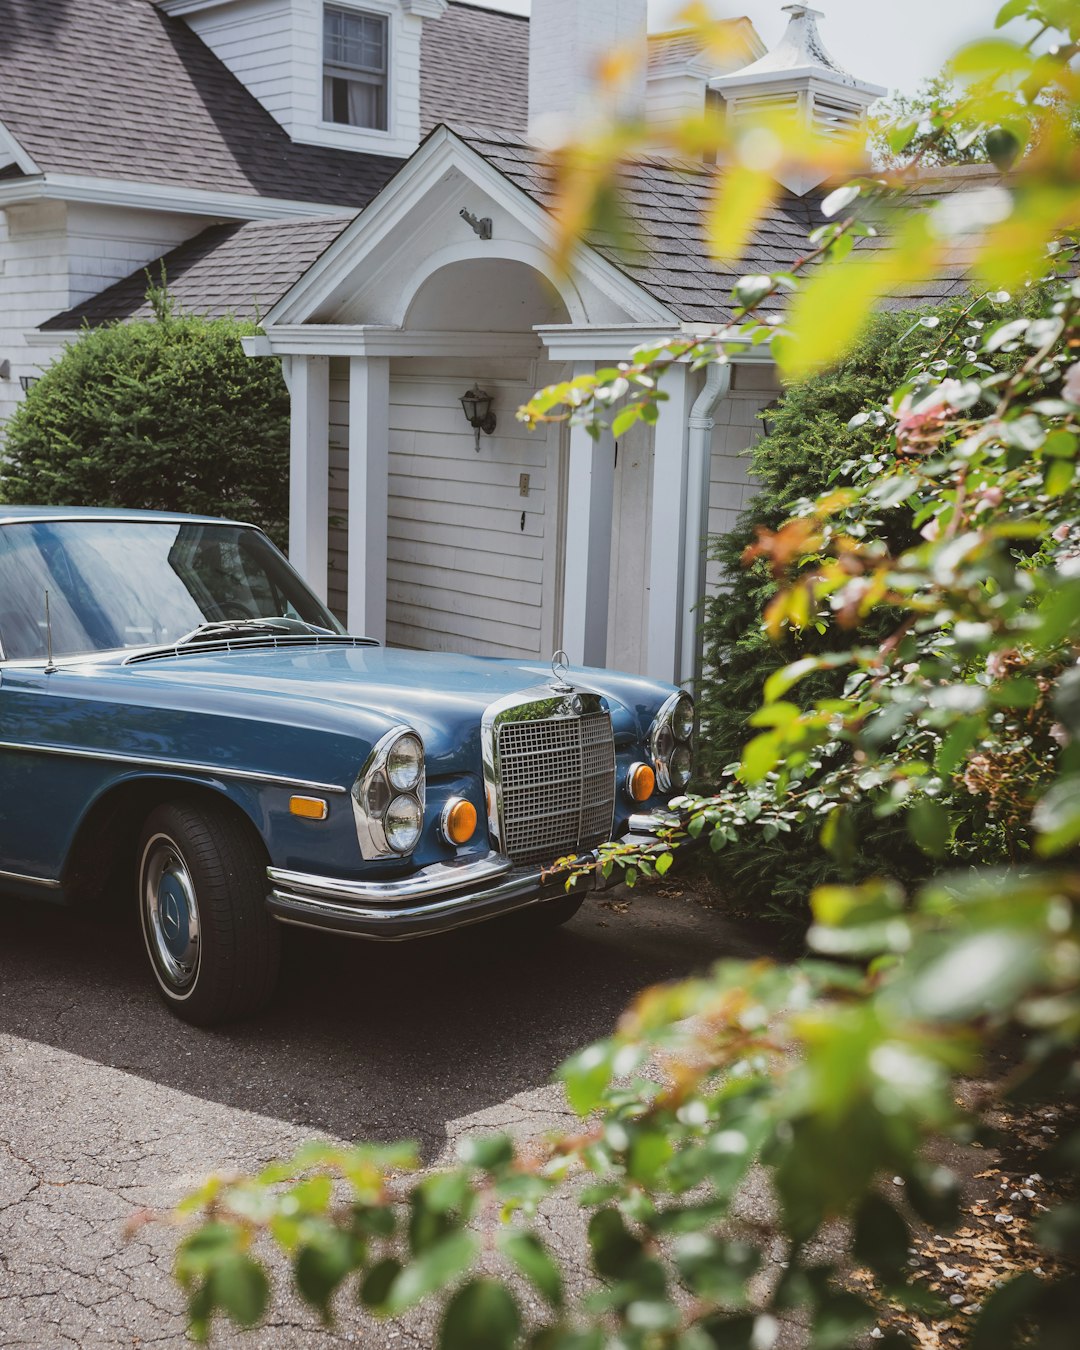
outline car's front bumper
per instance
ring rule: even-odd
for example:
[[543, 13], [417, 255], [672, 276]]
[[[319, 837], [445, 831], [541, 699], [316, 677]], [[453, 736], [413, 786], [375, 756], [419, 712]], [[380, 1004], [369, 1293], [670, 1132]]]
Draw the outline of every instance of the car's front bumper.
[[[267, 901], [271, 912], [283, 922], [377, 940], [401, 940], [428, 935], [490, 919], [566, 895], [565, 875], [531, 868], [515, 868], [510, 859], [491, 852], [486, 857], [457, 864], [434, 864], [407, 878], [389, 881], [347, 881], [271, 868], [267, 869], [272, 888]], [[619, 842], [644, 846], [656, 842], [659, 832], [677, 823], [677, 819], [665, 813], [631, 816], [628, 831]], [[622, 872], [617, 868], [607, 880], [595, 869], [577, 879], [575, 893], [616, 885]], [[584, 864], [597, 862], [594, 851], [578, 860]]]

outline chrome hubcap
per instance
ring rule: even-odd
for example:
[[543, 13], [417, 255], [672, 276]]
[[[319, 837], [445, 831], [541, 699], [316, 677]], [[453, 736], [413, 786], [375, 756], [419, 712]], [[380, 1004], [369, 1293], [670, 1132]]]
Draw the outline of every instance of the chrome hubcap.
[[146, 857], [143, 888], [144, 921], [151, 952], [161, 973], [175, 990], [182, 991], [192, 986], [198, 971], [200, 950], [200, 922], [195, 890], [186, 864], [169, 840], [162, 838], [152, 842]]

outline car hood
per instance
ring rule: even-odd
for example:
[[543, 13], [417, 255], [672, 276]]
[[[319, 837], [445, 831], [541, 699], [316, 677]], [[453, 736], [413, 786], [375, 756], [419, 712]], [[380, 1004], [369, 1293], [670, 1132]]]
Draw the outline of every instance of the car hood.
[[[227, 652], [199, 652], [111, 667], [110, 673], [143, 699], [188, 702], [200, 694], [242, 696], [274, 705], [274, 717], [284, 722], [338, 723], [344, 732], [366, 731], [373, 741], [390, 725], [406, 722], [420, 733], [430, 760], [443, 759], [447, 768], [474, 747], [484, 709], [505, 697], [552, 684], [555, 678], [549, 664], [368, 646], [327, 646], [233, 649]], [[594, 690], [608, 699], [617, 741], [642, 738], [657, 708], [673, 687], [651, 680], [592, 668], [576, 667], [566, 677], [576, 688]]]

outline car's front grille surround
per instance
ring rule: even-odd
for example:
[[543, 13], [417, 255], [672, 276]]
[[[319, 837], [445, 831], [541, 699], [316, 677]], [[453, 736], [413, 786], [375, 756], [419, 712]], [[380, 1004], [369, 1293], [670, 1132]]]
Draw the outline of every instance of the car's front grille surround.
[[485, 719], [490, 828], [501, 851], [519, 865], [534, 863], [548, 864], [561, 857], [586, 852], [611, 836], [615, 797], [615, 752], [609, 711], [598, 695], [575, 691], [566, 694], [544, 691], [542, 696], [499, 706], [496, 715]]

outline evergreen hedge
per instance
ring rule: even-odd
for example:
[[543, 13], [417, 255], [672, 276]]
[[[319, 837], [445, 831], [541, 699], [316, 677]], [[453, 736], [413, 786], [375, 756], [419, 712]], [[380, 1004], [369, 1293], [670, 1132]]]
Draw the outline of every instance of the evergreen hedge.
[[[877, 315], [858, 345], [834, 369], [789, 387], [764, 416], [769, 428], [749, 453], [752, 473], [760, 486], [731, 533], [712, 539], [712, 557], [723, 566], [728, 585], [706, 603], [703, 613], [705, 671], [697, 689], [702, 728], [698, 766], [701, 782], [715, 787], [753, 733], [746, 721], [762, 704], [764, 680], [780, 666], [824, 649], [826, 640], [812, 627], [797, 635], [788, 629], [776, 644], [762, 632], [762, 612], [777, 588], [764, 559], [744, 567], [743, 552], [756, 540], [758, 527], [778, 530], [800, 498], [816, 498], [827, 491], [842, 463], [879, 448], [882, 433], [868, 422], [852, 430], [848, 422], [865, 408], [883, 405], [902, 382], [915, 352], [926, 346], [930, 335], [910, 311]], [[813, 821], [765, 841], [756, 829], [718, 855], [711, 867], [728, 897], [756, 913], [803, 919], [810, 889], [824, 880], [838, 880], [835, 862], [817, 846]], [[910, 863], [923, 867], [922, 858], [914, 857], [901, 824], [869, 820], [858, 833], [861, 843], [854, 869], [857, 875], [885, 867], [894, 875], [907, 876]], [[807, 679], [793, 698], [807, 704], [843, 686], [843, 674]]]
[[254, 324], [178, 314], [164, 290], [151, 288], [155, 319], [87, 328], [44, 373], [8, 423], [0, 466], [0, 502], [151, 509], [229, 516], [261, 525], [280, 543], [285, 538], [288, 508], [289, 399], [278, 360], [247, 358], [239, 339], [258, 330]]

